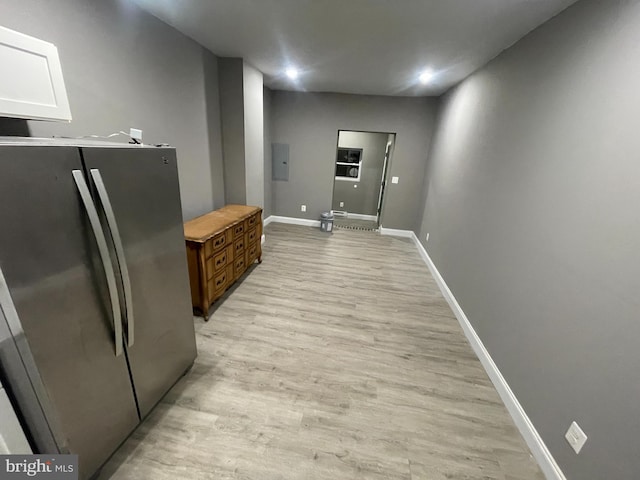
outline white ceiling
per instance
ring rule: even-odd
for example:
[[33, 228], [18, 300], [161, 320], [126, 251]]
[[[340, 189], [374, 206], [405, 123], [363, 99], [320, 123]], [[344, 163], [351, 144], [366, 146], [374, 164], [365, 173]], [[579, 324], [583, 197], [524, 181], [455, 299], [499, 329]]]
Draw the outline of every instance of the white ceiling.
[[[577, 0], [133, 0], [139, 5], [200, 43], [220, 57], [241, 57], [264, 73], [264, 84], [274, 89], [388, 95], [438, 95], [467, 76], [530, 31]], [[420, 85], [416, 78], [424, 68], [431, 68], [436, 74], [433, 83], [428, 86]], [[302, 73], [294, 83], [284, 75], [284, 68], [294, 64]]]

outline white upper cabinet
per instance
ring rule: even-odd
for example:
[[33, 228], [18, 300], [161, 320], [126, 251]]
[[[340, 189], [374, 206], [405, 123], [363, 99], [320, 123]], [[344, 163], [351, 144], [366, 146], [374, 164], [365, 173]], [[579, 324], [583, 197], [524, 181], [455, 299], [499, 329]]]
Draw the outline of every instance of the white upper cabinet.
[[71, 121], [71, 114], [57, 49], [53, 44], [5, 28], [0, 26], [0, 116], [28, 119]]

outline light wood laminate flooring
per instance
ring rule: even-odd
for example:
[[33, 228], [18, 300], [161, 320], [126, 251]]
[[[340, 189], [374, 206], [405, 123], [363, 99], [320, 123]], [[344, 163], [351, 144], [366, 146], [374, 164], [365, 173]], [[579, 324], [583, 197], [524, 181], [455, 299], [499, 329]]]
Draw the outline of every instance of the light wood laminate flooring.
[[210, 322], [196, 321], [199, 355], [193, 368], [170, 392], [103, 469], [100, 479], [373, 479], [484, 479], [515, 480], [544, 479], [421, 257], [408, 239], [385, 237], [373, 232], [337, 230], [331, 235], [309, 227], [275, 224], [267, 226], [262, 265], [257, 265], [213, 307]]

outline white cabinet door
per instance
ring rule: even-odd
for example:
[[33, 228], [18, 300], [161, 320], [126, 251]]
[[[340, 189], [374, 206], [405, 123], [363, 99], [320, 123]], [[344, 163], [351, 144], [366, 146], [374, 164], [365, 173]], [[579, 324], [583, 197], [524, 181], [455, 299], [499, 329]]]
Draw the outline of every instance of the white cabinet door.
[[53, 44], [4, 28], [0, 27], [0, 95], [0, 116], [30, 119], [71, 121], [71, 115], [60, 62], [57, 49]]

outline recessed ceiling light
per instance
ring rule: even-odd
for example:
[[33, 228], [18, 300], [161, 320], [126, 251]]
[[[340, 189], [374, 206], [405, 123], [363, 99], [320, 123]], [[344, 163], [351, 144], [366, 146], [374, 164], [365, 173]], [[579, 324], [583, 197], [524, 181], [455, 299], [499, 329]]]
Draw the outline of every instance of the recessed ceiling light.
[[426, 85], [432, 81], [434, 77], [434, 75], [433, 71], [429, 70], [425, 70], [420, 74], [419, 79], [421, 83]]
[[291, 67], [286, 70], [286, 75], [292, 80], [297, 78], [298, 76], [298, 72], [296, 68]]

